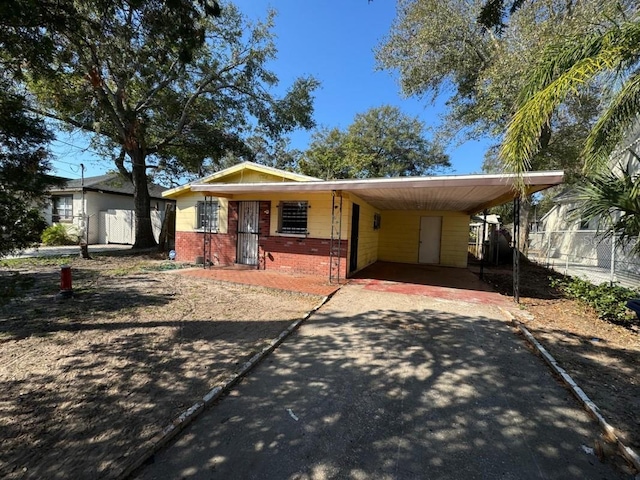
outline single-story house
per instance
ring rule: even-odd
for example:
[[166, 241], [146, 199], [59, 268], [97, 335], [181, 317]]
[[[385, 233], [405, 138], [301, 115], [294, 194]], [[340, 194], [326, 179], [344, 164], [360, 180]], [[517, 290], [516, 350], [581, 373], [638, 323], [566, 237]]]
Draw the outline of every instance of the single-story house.
[[[43, 216], [49, 225], [58, 223], [65, 225], [71, 234], [86, 238], [89, 244], [102, 243], [114, 243], [133, 244], [135, 240], [135, 223], [133, 189], [133, 184], [117, 172], [83, 179], [66, 179], [62, 186], [52, 188], [49, 192], [50, 199], [43, 212]], [[162, 193], [166, 188], [149, 182], [149, 191], [151, 198], [152, 221], [157, 238], [159, 234], [167, 205], [172, 205], [176, 202], [162, 197]]]
[[[529, 238], [529, 258], [551, 265], [596, 267], [611, 274], [595, 280], [626, 281], [637, 282], [640, 272], [640, 260], [637, 254], [632, 253], [630, 247], [624, 248], [613, 246], [610, 238], [604, 239], [601, 230], [607, 226], [600, 225], [600, 219], [594, 218], [589, 220], [579, 217], [580, 203], [573, 188], [568, 187], [553, 198], [553, 207], [540, 218], [535, 221], [535, 228], [531, 232]], [[621, 176], [624, 170], [637, 179], [640, 175], [640, 122], [634, 126], [609, 159], [607, 166], [609, 171]]]
[[[513, 199], [512, 177], [508, 175], [468, 175], [338, 180], [326, 181], [248, 162], [244, 162], [194, 182], [164, 192], [163, 197], [176, 201], [176, 260], [193, 262], [197, 260], [207, 265], [245, 264], [263, 268], [324, 276], [330, 279], [343, 278], [377, 261], [432, 264], [454, 267], [466, 267], [470, 219], [472, 214]], [[563, 172], [528, 172], [524, 178], [528, 192], [532, 193], [562, 183]]]

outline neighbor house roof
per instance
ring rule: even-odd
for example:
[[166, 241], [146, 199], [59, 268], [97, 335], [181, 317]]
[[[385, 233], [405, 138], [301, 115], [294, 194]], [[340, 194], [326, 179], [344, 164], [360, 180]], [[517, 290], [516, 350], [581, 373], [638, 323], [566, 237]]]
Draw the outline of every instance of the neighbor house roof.
[[[63, 187], [55, 187], [50, 189], [50, 193], [59, 193], [81, 191], [89, 191], [133, 195], [134, 193], [133, 183], [118, 173], [112, 173], [98, 176], [86, 177], [83, 179], [71, 179], [67, 180]], [[162, 193], [166, 188], [153, 183], [148, 183], [150, 198], [162, 198]]]
[[318, 178], [286, 171], [272, 167], [258, 164], [253, 162], [245, 161], [202, 178], [190, 183], [164, 191], [163, 194], [164, 197], [174, 197], [191, 190], [191, 185], [213, 183], [219, 184], [224, 183], [224, 178], [248, 170], [273, 176], [280, 177], [283, 182], [288, 181], [298, 182], [323, 181]]
[[[511, 201], [515, 197], [514, 182], [517, 176], [508, 174], [476, 174], [466, 175], [339, 180], [322, 181], [315, 179], [311, 181], [255, 183], [208, 183], [200, 182], [189, 184], [188, 191], [200, 192], [204, 195], [219, 196], [231, 198], [236, 194], [286, 192], [303, 194], [307, 193], [337, 191], [355, 194], [374, 207], [381, 210], [434, 210], [463, 211], [471, 214]], [[528, 195], [562, 183], [564, 175], [562, 171], [544, 171], [523, 173], [523, 181]], [[165, 197], [170, 192], [164, 192]]]

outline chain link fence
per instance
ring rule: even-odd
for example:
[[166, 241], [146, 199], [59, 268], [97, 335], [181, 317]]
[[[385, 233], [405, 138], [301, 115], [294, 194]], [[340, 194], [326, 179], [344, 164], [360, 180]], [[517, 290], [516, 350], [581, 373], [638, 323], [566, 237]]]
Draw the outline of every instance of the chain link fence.
[[610, 237], [605, 239], [598, 236], [595, 230], [578, 230], [576, 231], [542, 231], [529, 233], [529, 247], [527, 255], [530, 260], [553, 269], [563, 274], [583, 278], [597, 285], [603, 283], [614, 283], [630, 288], [640, 288], [640, 257], [631, 253], [629, 248], [624, 249], [617, 246], [614, 238]]

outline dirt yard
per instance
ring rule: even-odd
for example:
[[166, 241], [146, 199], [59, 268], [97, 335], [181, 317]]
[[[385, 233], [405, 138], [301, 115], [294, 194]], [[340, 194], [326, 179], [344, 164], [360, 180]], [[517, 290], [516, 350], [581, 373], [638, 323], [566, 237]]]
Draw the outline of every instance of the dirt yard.
[[[0, 478], [106, 478], [137, 452], [140, 444], [151, 437], [289, 325], [316, 305], [321, 298], [252, 287], [235, 286], [175, 274], [170, 262], [147, 257], [97, 257], [92, 260], [68, 259], [46, 259], [0, 262]], [[627, 444], [640, 452], [640, 333], [598, 320], [594, 313], [549, 287], [551, 271], [526, 263], [522, 269], [520, 318], [598, 405], [609, 422], [616, 427]], [[59, 289], [59, 267], [64, 262], [73, 266], [75, 298], [64, 301], [54, 299]], [[499, 291], [511, 296], [511, 270], [503, 267], [486, 269], [486, 279]]]
[[[104, 478], [111, 476], [116, 468], [137, 452], [137, 448], [274, 338], [293, 321], [300, 318], [320, 301], [320, 297], [274, 291], [262, 288], [230, 285], [176, 275], [170, 262], [152, 257], [96, 257], [92, 260], [70, 259], [44, 259], [0, 262], [0, 479]], [[68, 300], [55, 300], [59, 289], [59, 267], [63, 262], [72, 265], [74, 297]]]
[[[618, 430], [623, 441], [637, 452], [640, 452], [640, 330], [635, 326], [627, 328], [600, 320], [592, 310], [575, 301], [563, 298], [562, 294], [550, 286], [549, 278], [558, 274], [526, 261], [522, 263], [520, 293], [523, 310], [518, 318], [570, 374], [602, 411], [605, 418]], [[499, 268], [488, 267], [485, 278], [501, 293], [512, 296], [512, 282], [511, 269], [503, 267]]]

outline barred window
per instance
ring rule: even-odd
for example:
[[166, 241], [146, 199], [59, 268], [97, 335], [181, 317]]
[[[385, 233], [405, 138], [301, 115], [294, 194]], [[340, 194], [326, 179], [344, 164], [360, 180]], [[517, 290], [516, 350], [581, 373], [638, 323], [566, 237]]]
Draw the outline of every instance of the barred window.
[[63, 196], [52, 196], [52, 222], [69, 222], [73, 220], [73, 210], [72, 206], [73, 200], [73, 195], [67, 195]]
[[280, 202], [280, 212], [278, 233], [307, 235], [308, 202], [304, 201], [294, 201], [290, 202]]
[[197, 204], [197, 215], [196, 228], [214, 232], [217, 232], [218, 228], [218, 221], [219, 217], [218, 213], [219, 209], [219, 205], [217, 201], [199, 201]]

